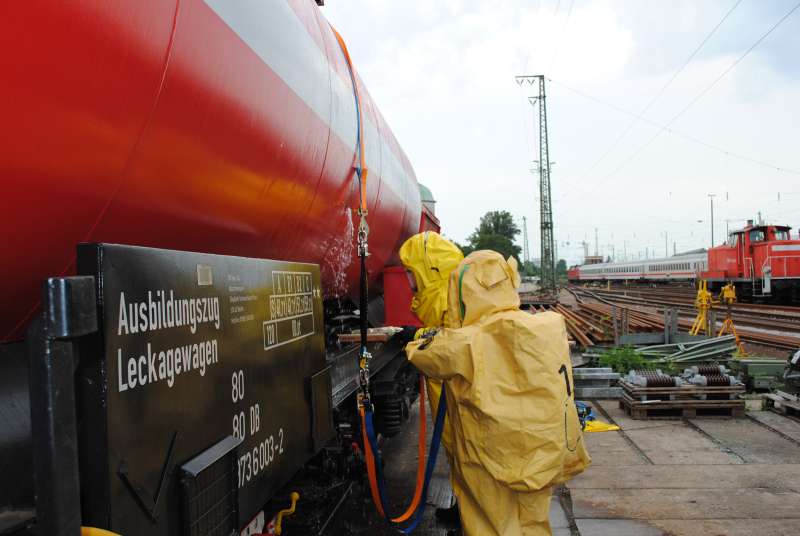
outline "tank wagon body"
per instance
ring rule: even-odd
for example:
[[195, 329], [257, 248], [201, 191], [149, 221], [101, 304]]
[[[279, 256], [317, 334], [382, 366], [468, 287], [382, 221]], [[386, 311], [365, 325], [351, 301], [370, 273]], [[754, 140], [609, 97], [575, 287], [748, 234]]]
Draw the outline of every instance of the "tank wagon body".
[[[89, 0], [58, 2], [33, 1], [10, 4], [3, 17], [0, 97], [6, 128], [0, 159], [4, 187], [1, 238], [7, 256], [0, 271], [0, 476], [0, 534], [64, 533], [54, 518], [135, 534], [218, 534], [186, 521], [192, 516], [211, 518], [182, 498], [202, 496], [195, 489], [212, 468], [229, 476], [214, 513], [236, 533], [253, 520], [249, 530], [258, 533], [289, 497], [275, 493], [314, 456], [335, 474], [351, 474], [360, 435], [352, 395], [358, 388], [358, 346], [339, 342], [338, 335], [358, 325], [354, 302], [360, 290], [356, 238], [359, 200], [357, 107], [347, 58], [319, 7], [309, 0]], [[407, 313], [409, 303], [382, 303], [383, 271], [395, 272], [393, 295], [411, 299], [407, 278], [394, 267], [402, 241], [422, 230], [440, 230], [431, 193], [418, 184], [412, 165], [356, 74], [368, 176], [370, 324], [380, 326], [391, 308]], [[396, 338], [371, 344], [371, 388], [378, 430], [385, 436], [398, 432], [417, 384]]]
[[[327, 21], [312, 1], [141, 0], [136, 2], [87, 0], [78, 2], [18, 2], [4, 12], [0, 95], [7, 132], [0, 150], [0, 167], [4, 183], [2, 243], [11, 261], [3, 263], [1, 275], [0, 340], [19, 340], [37, 307], [42, 278], [75, 273], [75, 244], [82, 242], [108, 242], [251, 257], [283, 259], [320, 264], [326, 298], [357, 294], [357, 265], [354, 251], [358, 190], [353, 168], [356, 161], [357, 115], [347, 62]], [[360, 80], [367, 157], [371, 288], [380, 289], [380, 268], [392, 262], [402, 241], [420, 228], [421, 206], [419, 190], [411, 164]]]

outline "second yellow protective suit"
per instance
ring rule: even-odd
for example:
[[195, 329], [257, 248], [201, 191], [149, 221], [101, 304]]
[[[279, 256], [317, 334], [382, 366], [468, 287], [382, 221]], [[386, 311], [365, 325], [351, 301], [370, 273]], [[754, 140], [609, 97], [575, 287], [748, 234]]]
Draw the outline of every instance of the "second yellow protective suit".
[[412, 342], [406, 348], [410, 361], [429, 377], [446, 380], [447, 416], [452, 430], [452, 478], [460, 509], [463, 531], [468, 536], [549, 535], [550, 529], [548, 521], [551, 487], [583, 471], [591, 463], [584, 444], [572, 393], [572, 374], [564, 319], [556, 313], [530, 314], [519, 309], [519, 276], [514, 258], [507, 261], [495, 251], [478, 251], [468, 256], [451, 275], [444, 329], [432, 339]]
[[[448, 287], [451, 274], [465, 257], [455, 244], [435, 232], [427, 231], [412, 236], [404, 242], [399, 251], [399, 256], [405, 268], [413, 274], [416, 285], [416, 289], [412, 303], [411, 309], [423, 323], [425, 328], [441, 328], [444, 323], [448, 300]], [[436, 416], [441, 390], [441, 380], [428, 378], [426, 383], [428, 390], [428, 397], [432, 415]], [[449, 424], [446, 420], [442, 441], [449, 456], [452, 435]]]
[[447, 292], [450, 274], [465, 257], [455, 244], [435, 232], [427, 231], [413, 236], [406, 240], [399, 250], [399, 256], [404, 267], [413, 274], [417, 288], [410, 308], [427, 328], [442, 326], [447, 305]]

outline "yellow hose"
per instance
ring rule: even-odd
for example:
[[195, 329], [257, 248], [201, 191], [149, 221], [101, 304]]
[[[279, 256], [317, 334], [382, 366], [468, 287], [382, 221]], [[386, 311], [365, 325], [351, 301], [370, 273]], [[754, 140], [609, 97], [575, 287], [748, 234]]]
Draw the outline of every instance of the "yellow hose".
[[280, 536], [282, 532], [282, 523], [283, 517], [295, 513], [296, 504], [300, 497], [299, 492], [292, 492], [290, 495], [291, 500], [291, 504], [290, 508], [279, 511], [277, 516], [277, 520], [275, 526], [275, 533]]
[[122, 536], [118, 534], [107, 530], [94, 527], [81, 527], [81, 536]]

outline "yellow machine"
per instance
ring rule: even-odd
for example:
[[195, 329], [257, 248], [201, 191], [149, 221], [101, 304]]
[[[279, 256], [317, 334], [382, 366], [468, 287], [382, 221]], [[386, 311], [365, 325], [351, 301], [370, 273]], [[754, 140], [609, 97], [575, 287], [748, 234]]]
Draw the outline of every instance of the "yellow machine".
[[732, 304], [736, 302], [736, 291], [733, 283], [729, 283], [722, 288], [719, 298], [719, 302], [726, 304], [726, 317], [720, 330], [717, 336], [719, 337], [727, 333], [730, 333], [734, 335], [737, 347], [739, 351], [739, 357], [745, 357], [748, 355], [744, 348], [744, 347], [735, 328], [732, 317]]
[[712, 336], [715, 326], [710, 325], [708, 313], [715, 305], [726, 304], [726, 317], [720, 330], [717, 334], [718, 338], [729, 333], [734, 335], [740, 357], [748, 356], [735, 328], [732, 316], [732, 306], [736, 301], [736, 292], [734, 284], [730, 283], [724, 286], [720, 291], [719, 298], [715, 300], [713, 294], [707, 289], [707, 281], [703, 280], [700, 283], [695, 300], [695, 307], [699, 310], [690, 330], [690, 335], [699, 335], [701, 332]]
[[711, 334], [711, 328], [708, 324], [708, 313], [712, 308], [714, 304], [713, 296], [707, 287], [707, 281], [702, 280], [699, 285], [695, 301], [695, 307], [699, 311], [690, 330], [690, 335], [697, 335], [701, 332]]

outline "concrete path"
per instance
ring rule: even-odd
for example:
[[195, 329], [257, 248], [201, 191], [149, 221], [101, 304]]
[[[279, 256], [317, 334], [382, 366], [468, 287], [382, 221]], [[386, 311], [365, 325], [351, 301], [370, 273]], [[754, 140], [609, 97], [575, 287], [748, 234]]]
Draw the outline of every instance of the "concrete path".
[[742, 419], [724, 419], [704, 418], [670, 421], [639, 421], [628, 418], [614, 401], [591, 402], [599, 410], [622, 427], [623, 431], [585, 435], [593, 465], [587, 472], [568, 483], [575, 522], [581, 536], [675, 535], [744, 536], [784, 536], [800, 534], [800, 424], [782, 416], [766, 412], [755, 412]]
[[[551, 505], [551, 524], [554, 536], [787, 536], [800, 534], [800, 423], [770, 412], [755, 412], [742, 419], [703, 418], [666, 421], [632, 420], [619, 409], [616, 401], [593, 401], [599, 416], [622, 426], [622, 431], [585, 435], [593, 464], [585, 473], [567, 483], [567, 490], [555, 490]], [[411, 421], [398, 436], [388, 441], [383, 447], [389, 499], [393, 511], [401, 511], [413, 493], [417, 458], [417, 430], [419, 414], [415, 403]], [[376, 517], [365, 487], [355, 492], [327, 535], [382, 536], [397, 533]], [[428, 498], [425, 516], [415, 534], [429, 536], [456, 536], [462, 534], [456, 527], [435, 518], [435, 507], [449, 505], [452, 499], [446, 458], [442, 453], [439, 458]]]

